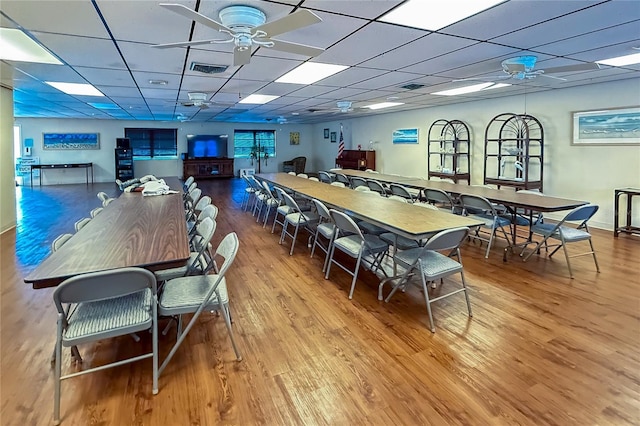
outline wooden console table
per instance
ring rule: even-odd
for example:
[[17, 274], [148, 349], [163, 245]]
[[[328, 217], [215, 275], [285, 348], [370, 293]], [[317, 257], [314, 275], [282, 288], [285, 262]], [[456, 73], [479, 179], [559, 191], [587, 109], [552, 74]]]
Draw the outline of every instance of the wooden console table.
[[56, 164], [37, 164], [31, 165], [30, 174], [30, 186], [33, 187], [33, 170], [38, 169], [41, 171], [39, 175], [39, 185], [42, 186], [42, 171], [46, 169], [62, 169], [81, 168], [85, 168], [86, 176], [86, 184], [89, 185], [89, 169], [91, 172], [91, 183], [94, 184], [93, 167], [93, 162], [87, 163], [78, 163]]
[[[614, 202], [614, 237], [618, 237], [619, 233], [640, 234], [640, 226], [632, 226], [631, 222], [632, 218], [632, 197], [635, 195], [640, 195], [640, 189], [636, 188], [621, 188], [615, 189]], [[627, 197], [626, 220], [626, 226], [619, 226], [619, 208], [620, 196], [625, 193]]]
[[211, 178], [229, 178], [234, 177], [234, 158], [203, 158], [201, 159], [191, 159], [183, 160], [183, 179], [187, 179], [190, 175], [196, 179]]

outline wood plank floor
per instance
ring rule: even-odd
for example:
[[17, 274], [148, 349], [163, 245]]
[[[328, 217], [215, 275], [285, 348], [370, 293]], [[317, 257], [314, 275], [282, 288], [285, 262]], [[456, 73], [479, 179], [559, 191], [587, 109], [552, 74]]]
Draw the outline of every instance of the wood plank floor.
[[[320, 255], [310, 260], [305, 237], [300, 237], [293, 256], [288, 256], [289, 242], [280, 247], [277, 238], [240, 209], [244, 186], [239, 179], [198, 182], [221, 210], [214, 245], [230, 230], [239, 233], [241, 250], [228, 276], [235, 335], [245, 360], [236, 363], [222, 317], [204, 314], [160, 379], [160, 394], [151, 394], [151, 362], [145, 361], [65, 381], [62, 385], [62, 421], [64, 425], [363, 425], [611, 425], [640, 424], [640, 276], [638, 269], [640, 238], [624, 235], [614, 240], [611, 232], [594, 230], [594, 240], [602, 272], [597, 274], [590, 256], [573, 259], [575, 279], [570, 280], [563, 256], [534, 256], [527, 264], [515, 257], [503, 264], [500, 240], [486, 260], [483, 246], [466, 243], [462, 252], [474, 316], [468, 318], [463, 296], [449, 298], [434, 306], [436, 334], [430, 333], [423, 298], [417, 288], [396, 294], [389, 304], [377, 300], [377, 278], [363, 272], [351, 301], [347, 297], [351, 277], [334, 267], [330, 281], [323, 278]], [[21, 279], [48, 254], [51, 241], [62, 232], [73, 232], [73, 223], [98, 205], [97, 191], [118, 195], [113, 184], [51, 186], [40, 189], [18, 188], [18, 228], [1, 236], [1, 425], [46, 425], [52, 423], [53, 385], [50, 357], [55, 339], [55, 309], [52, 303], [52, 289], [34, 290]], [[87, 365], [95, 365], [134, 354], [150, 345], [149, 336], [143, 335], [140, 344], [127, 337], [80, 348]], [[160, 339], [161, 359], [165, 356], [175, 336], [175, 328]], [[66, 349], [62, 366], [67, 372], [76, 369]]]

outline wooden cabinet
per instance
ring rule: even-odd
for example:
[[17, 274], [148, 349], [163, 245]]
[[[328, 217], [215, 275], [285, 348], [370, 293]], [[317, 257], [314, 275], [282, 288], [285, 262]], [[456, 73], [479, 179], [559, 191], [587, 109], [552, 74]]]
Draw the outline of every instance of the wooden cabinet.
[[196, 179], [213, 178], [228, 178], [234, 176], [234, 158], [203, 158], [201, 159], [189, 159], [183, 160], [183, 179], [187, 179], [190, 175]]
[[128, 148], [115, 148], [115, 171], [116, 179], [123, 181], [129, 180], [134, 178], [134, 169], [133, 154], [133, 150]]
[[470, 164], [469, 160], [470, 152], [470, 133], [468, 128], [465, 123], [459, 120], [447, 120], [441, 119], [436, 121], [429, 127], [427, 152], [428, 168], [428, 177], [447, 178], [452, 179], [456, 184], [460, 180], [466, 180], [470, 185]]
[[544, 138], [542, 125], [535, 117], [525, 114], [504, 113], [494, 117], [486, 128], [485, 135], [484, 184], [513, 187], [517, 190], [522, 189], [538, 189], [543, 192], [543, 168]]
[[344, 150], [342, 156], [336, 159], [336, 166], [345, 169], [364, 170], [368, 169], [375, 170], [375, 151], [355, 150]]

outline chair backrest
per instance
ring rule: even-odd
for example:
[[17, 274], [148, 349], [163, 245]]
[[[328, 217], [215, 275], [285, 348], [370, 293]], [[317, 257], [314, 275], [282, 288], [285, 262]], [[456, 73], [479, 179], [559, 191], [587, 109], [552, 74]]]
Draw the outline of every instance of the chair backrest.
[[197, 219], [198, 223], [205, 219], [204, 218], [208, 217], [215, 221], [217, 217], [217, 215], [219, 211], [218, 207], [213, 204], [208, 204], [210, 205], [205, 206], [200, 212]]
[[[236, 232], [231, 232], [225, 236], [216, 249], [214, 256], [214, 258], [220, 257], [225, 258], [221, 266], [217, 268], [218, 272], [217, 272], [222, 278], [228, 269], [234, 261], [238, 251], [239, 247], [239, 241]], [[203, 300], [209, 300], [207, 298]]]
[[345, 184], [345, 186], [350, 187], [351, 183], [348, 177], [342, 173], [336, 173], [336, 181], [341, 182]]
[[189, 176], [185, 181], [183, 184], [183, 190], [186, 191], [188, 190], [190, 186], [194, 181], [195, 180], [193, 176]]
[[304, 173], [300, 173], [296, 175], [299, 177], [302, 178], [306, 178], [310, 177], [306, 174]]
[[482, 210], [489, 214], [493, 216], [497, 216], [495, 209], [491, 202], [487, 199], [483, 197], [474, 195], [466, 194], [461, 194], [460, 199], [462, 206], [465, 210], [469, 208]]
[[104, 208], [102, 207], [95, 207], [97, 208], [92, 209], [90, 213], [91, 218], [96, 218], [94, 217], [101, 213]]
[[309, 180], [316, 181], [316, 182], [320, 182], [319, 178], [311, 176], [310, 178], [309, 176]]
[[187, 268], [187, 274], [191, 274], [195, 271], [203, 272], [203, 274], [210, 270], [214, 266], [211, 260], [213, 260], [208, 251], [208, 246], [215, 232], [217, 225], [216, 221], [208, 217], [197, 224], [196, 233], [196, 237], [192, 239], [194, 247], [193, 248], [197, 254], [197, 256], [193, 257], [191, 262]]
[[187, 195], [191, 193], [196, 187], [197, 189], [197, 182], [193, 181], [189, 186], [187, 189], [186, 194]]
[[365, 179], [360, 177], [352, 177], [351, 180], [351, 187], [355, 189], [361, 186], [368, 187], [367, 183]]
[[211, 197], [207, 196], [202, 196], [198, 201], [195, 206], [195, 208], [194, 208], [196, 212], [200, 212], [208, 205], [212, 203]]
[[261, 183], [261, 187], [262, 186], [264, 190], [263, 193], [269, 196], [270, 198], [277, 199], [271, 188], [267, 182], [263, 180]]
[[75, 222], [74, 227], [77, 233], [77, 231], [78, 231], [88, 224], [91, 220], [91, 218], [85, 217]]
[[437, 189], [426, 188], [422, 190], [426, 201], [447, 206], [453, 207], [453, 201], [451, 197], [447, 192]]
[[360, 239], [364, 241], [364, 237], [362, 232], [354, 221], [349, 216], [344, 213], [334, 209], [330, 209], [329, 211], [331, 219], [335, 224], [337, 229], [341, 232], [348, 234], [354, 234], [359, 235]]
[[293, 171], [288, 172], [289, 176], [290, 175], [296, 176], [296, 173]]
[[56, 251], [66, 243], [73, 235], [74, 234], [66, 233], [58, 236], [52, 243], [51, 248], [52, 252]]
[[300, 213], [301, 211], [296, 201], [288, 194], [282, 190], [281, 194], [284, 200], [286, 205], [290, 207], [292, 209], [292, 213]]
[[102, 202], [100, 203], [104, 203], [105, 200], [109, 198], [109, 197], [106, 193], [101, 191], [97, 193], [97, 198]]
[[428, 240], [424, 247], [425, 250], [433, 250], [437, 251], [446, 250], [453, 250], [459, 247], [467, 236], [469, 232], [469, 228], [465, 227], [459, 227], [445, 230], [438, 233]]
[[409, 192], [407, 188], [403, 186], [398, 184], [393, 183], [389, 185], [392, 194], [398, 196], [402, 197], [412, 202], [414, 201], [414, 199], [413, 195]]
[[115, 200], [115, 198], [107, 198], [107, 199], [103, 201], [103, 208], [108, 206], [109, 204]]
[[188, 208], [193, 208], [199, 200], [202, 194], [202, 190], [201, 189], [196, 187], [188, 194], [187, 198]]
[[148, 288], [155, 294], [156, 290], [156, 276], [151, 272], [142, 268], [128, 267], [78, 275], [67, 279], [56, 288], [53, 294], [53, 299], [59, 313], [65, 315], [63, 304], [99, 301], [135, 293]]
[[331, 221], [331, 218], [329, 210], [324, 203], [316, 199], [312, 199], [312, 203], [313, 202], [317, 212], [322, 222], [329, 221]]
[[379, 173], [379, 172], [372, 169], [366, 169], [365, 172], [376, 174]]
[[346, 188], [346, 186], [343, 182], [339, 182], [335, 181], [337, 182], [331, 182], [331, 185], [334, 186], [345, 188]]
[[319, 180], [322, 182], [327, 183], [331, 183], [332, 181], [331, 176], [325, 171], [319, 171], [318, 174]]
[[577, 207], [571, 211], [563, 218], [562, 222], [575, 222], [580, 221], [582, 222], [581, 226], [585, 224], [598, 210], [600, 206], [593, 204], [588, 204], [581, 206]]
[[374, 179], [367, 179], [366, 181], [369, 188], [373, 191], [377, 192], [381, 194], [385, 194], [386, 192], [384, 188], [380, 182]]

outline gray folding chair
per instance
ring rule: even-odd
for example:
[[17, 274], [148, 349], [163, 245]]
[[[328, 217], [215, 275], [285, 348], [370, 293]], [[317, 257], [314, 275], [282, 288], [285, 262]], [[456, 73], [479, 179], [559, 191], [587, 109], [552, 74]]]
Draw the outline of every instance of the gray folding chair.
[[409, 202], [411, 203], [415, 202], [415, 199], [413, 194], [407, 188], [402, 185], [401, 185], [393, 183], [388, 186], [392, 195], [400, 196], [401, 197], [405, 199]]
[[351, 177], [351, 186], [353, 189], [357, 189], [359, 187], [365, 187], [369, 188], [367, 184], [367, 182], [364, 178], [353, 176], [355, 177]]
[[[312, 199], [319, 217], [319, 221], [315, 227], [316, 231], [313, 240], [312, 248], [310, 257], [313, 258], [316, 247], [317, 247], [325, 253], [325, 258], [323, 264], [322, 272], [325, 272], [330, 248], [335, 229], [335, 225], [331, 218], [329, 210], [324, 203], [316, 199]], [[320, 238], [326, 239], [326, 246], [323, 245]]]
[[91, 220], [91, 218], [87, 217], [80, 219], [79, 220], [75, 222], [74, 227], [76, 232], [78, 231], [88, 224]]
[[66, 243], [73, 235], [74, 234], [66, 233], [58, 236], [52, 243], [51, 248], [52, 252], [56, 251]]
[[321, 182], [330, 184], [333, 180], [328, 172], [324, 171], [319, 171], [318, 173], [318, 177]]
[[367, 186], [373, 191], [378, 193], [381, 195], [385, 196], [387, 195], [387, 191], [383, 185], [382, 184], [382, 183], [374, 179], [367, 179], [366, 182], [367, 182]]
[[[61, 381], [67, 379], [149, 358], [153, 359], [152, 378], [153, 383], [152, 394], [158, 394], [157, 294], [154, 274], [142, 268], [124, 268], [119, 269], [83, 274], [67, 279], [57, 287], [53, 294], [53, 299], [58, 311], [55, 366], [54, 371], [54, 424], [60, 424]], [[62, 346], [68, 347], [143, 331], [151, 329], [153, 351], [136, 356], [78, 372], [62, 375]], [[67, 304], [74, 306], [68, 311], [62, 306]]]
[[[491, 202], [483, 197], [461, 193], [460, 198], [464, 214], [482, 221], [483, 225], [476, 228], [470, 237], [481, 241], [487, 242], [487, 246], [485, 258], [488, 258], [490, 250], [498, 229], [499, 228], [508, 244], [511, 240], [504, 227], [510, 229], [511, 219], [500, 216]], [[481, 227], [488, 228], [488, 237], [484, 237], [480, 235]], [[469, 211], [475, 212], [468, 215]]]
[[[280, 224], [282, 228], [284, 225], [284, 219], [288, 214], [292, 212], [292, 209], [286, 204], [285, 199], [283, 194], [286, 194], [285, 190], [281, 188], [276, 186], [274, 187], [275, 193], [279, 203], [275, 214], [271, 232], [272, 234], [275, 232], [275, 228], [276, 224]], [[282, 220], [278, 220], [278, 216], [282, 216]]]
[[335, 175], [335, 181], [344, 183], [345, 185], [345, 187], [351, 187], [351, 182], [347, 176], [342, 173], [337, 172]]
[[[380, 270], [386, 274], [380, 265], [384, 256], [388, 251], [389, 245], [377, 236], [369, 234], [363, 234], [353, 220], [344, 213], [333, 209], [329, 210], [331, 218], [335, 224], [335, 229], [330, 251], [329, 257], [326, 268], [325, 279], [329, 278], [332, 263], [335, 264], [353, 277], [348, 299], [352, 299], [359, 270], [361, 264], [374, 272]], [[337, 261], [334, 257], [336, 249], [357, 260], [353, 271]]]
[[426, 188], [422, 190], [424, 200], [434, 205], [443, 210], [447, 210], [454, 213], [455, 204], [451, 196], [446, 192], [438, 189]]
[[[400, 277], [393, 277], [383, 280], [380, 284], [378, 298], [382, 301], [382, 290], [385, 283], [397, 280], [384, 302], [388, 302], [398, 289], [403, 289], [413, 282], [409, 281], [417, 274], [420, 275], [420, 284], [425, 299], [431, 331], [435, 333], [431, 304], [442, 299], [464, 291], [469, 317], [472, 313], [468, 295], [459, 248], [462, 243], [469, 233], [469, 228], [463, 227], [442, 231], [430, 238], [423, 247], [400, 252], [394, 256], [394, 261], [406, 269]], [[444, 278], [457, 273], [461, 275], [461, 288], [452, 291], [433, 298], [429, 295], [428, 283], [432, 283], [432, 288], [437, 287], [436, 283]], [[450, 257], [452, 253], [456, 255], [457, 261]]]
[[[292, 255], [293, 253], [298, 233], [301, 227], [308, 230], [311, 234], [310, 227], [311, 223], [316, 222], [319, 220], [318, 214], [313, 212], [303, 212], [293, 198], [289, 195], [283, 192], [281, 194], [284, 198], [286, 204], [290, 209], [290, 213], [285, 216], [280, 239], [279, 244], [283, 243], [286, 236], [291, 236], [292, 241], [289, 255]], [[293, 226], [293, 234], [288, 231], [289, 225]]]
[[[533, 253], [539, 252], [541, 246], [548, 243], [548, 240], [553, 239], [559, 241], [559, 244], [547, 245], [555, 248], [549, 255], [550, 258], [561, 248], [563, 248], [571, 279], [574, 278], [569, 258], [591, 254], [593, 257], [597, 272], [600, 272], [595, 251], [588, 228], [587, 223], [599, 209], [599, 205], [589, 204], [575, 208], [571, 211], [559, 222], [555, 226], [553, 225], [542, 223], [532, 225], [530, 229], [532, 233], [543, 237], [536, 245], [534, 249], [522, 260], [525, 261], [529, 259]], [[588, 241], [590, 247], [590, 251], [570, 256], [567, 250], [567, 244], [582, 241]], [[570, 222], [578, 222], [577, 226], [568, 226]]]
[[[243, 360], [235, 342], [231, 327], [229, 304], [229, 295], [227, 289], [226, 273], [233, 262], [238, 251], [239, 245], [238, 237], [234, 232], [225, 236], [214, 253], [207, 269], [212, 269], [217, 272], [213, 274], [204, 273], [197, 276], [190, 276], [173, 279], [166, 282], [159, 301], [158, 312], [160, 316], [179, 316], [178, 336], [176, 342], [158, 369], [158, 374], [162, 373], [181, 345], [203, 311], [221, 311], [238, 361]], [[181, 319], [183, 314], [194, 314], [183, 331]], [[217, 267], [214, 260], [221, 257], [224, 259], [221, 266]]]

